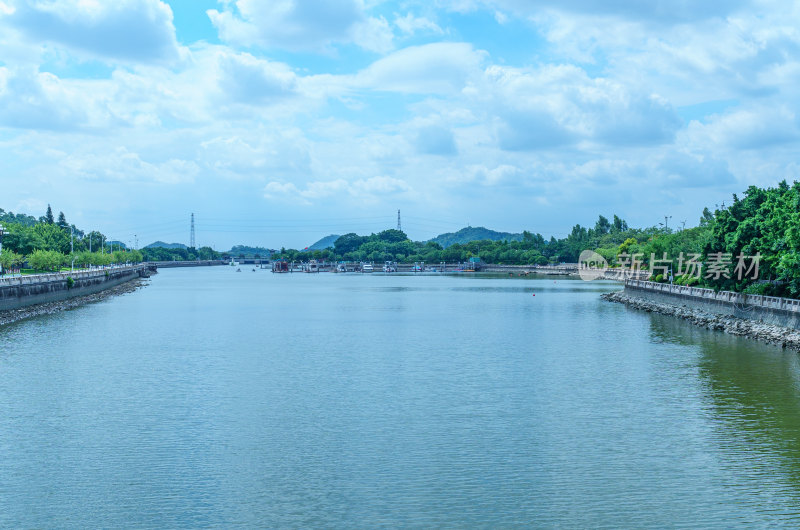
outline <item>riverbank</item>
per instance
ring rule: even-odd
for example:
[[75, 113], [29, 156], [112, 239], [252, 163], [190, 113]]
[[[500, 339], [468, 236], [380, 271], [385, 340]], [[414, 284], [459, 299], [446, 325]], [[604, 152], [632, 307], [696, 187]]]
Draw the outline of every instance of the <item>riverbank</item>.
[[792, 349], [800, 352], [800, 331], [794, 329], [753, 320], [745, 319], [730, 315], [718, 314], [693, 308], [683, 305], [652, 301], [627, 294], [623, 291], [600, 295], [603, 300], [623, 304], [634, 309], [682, 318], [697, 326], [712, 330], [722, 331], [731, 335], [742, 336]]
[[86, 304], [98, 302], [108, 298], [133, 292], [149, 284], [149, 278], [141, 278], [132, 280], [98, 292], [86, 295], [53, 302], [49, 302], [25, 307], [19, 309], [0, 311], [0, 327], [22, 320], [38, 316], [51, 314], [76, 308]]

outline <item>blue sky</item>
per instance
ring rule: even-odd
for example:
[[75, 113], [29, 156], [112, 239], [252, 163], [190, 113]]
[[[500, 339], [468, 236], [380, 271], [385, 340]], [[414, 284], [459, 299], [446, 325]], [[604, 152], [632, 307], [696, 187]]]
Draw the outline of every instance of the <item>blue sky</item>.
[[0, 0], [0, 208], [41, 215], [48, 203], [80, 227], [97, 228], [122, 241], [188, 241], [190, 212], [197, 216], [197, 243], [227, 250], [232, 244], [303, 247], [330, 233], [367, 233], [395, 226], [398, 208], [408, 235], [418, 241], [467, 225], [564, 236], [576, 222], [592, 226], [598, 214], [623, 216], [632, 226], [656, 225], [666, 214], [693, 227], [703, 207], [722, 203], [752, 184], [765, 186], [796, 178], [800, 128], [797, 115], [800, 67], [800, 5], [769, 0], [669, 1], [507, 0], [303, 0]]

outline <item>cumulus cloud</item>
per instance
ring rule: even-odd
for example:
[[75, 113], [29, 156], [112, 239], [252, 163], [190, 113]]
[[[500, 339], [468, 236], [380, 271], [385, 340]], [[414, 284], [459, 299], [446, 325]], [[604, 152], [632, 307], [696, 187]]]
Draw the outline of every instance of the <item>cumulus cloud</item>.
[[125, 147], [119, 147], [112, 152], [99, 154], [93, 153], [78, 153], [67, 156], [59, 163], [69, 176], [77, 176], [85, 180], [111, 182], [176, 184], [183, 183], [191, 183], [200, 170], [194, 161], [172, 159], [162, 162], [152, 162], [142, 159], [140, 154], [128, 151]]
[[376, 61], [356, 76], [356, 83], [373, 89], [413, 93], [424, 93], [443, 94], [461, 90], [478, 70], [485, 57], [485, 53], [475, 50], [469, 43], [433, 43], [425, 45], [408, 47], [393, 53]]
[[[751, 183], [773, 184], [776, 179], [796, 177], [800, 129], [795, 102], [800, 95], [800, 32], [791, 24], [800, 14], [800, 7], [771, 0], [761, 0], [757, 11], [739, 1], [698, 5], [698, 16], [688, 16], [689, 3], [556, 1], [478, 0], [390, 3], [354, 0], [337, 3], [318, 0], [225, 0], [209, 13], [223, 43], [196, 42], [179, 49], [168, 6], [157, 0], [0, 1], [0, 137], [0, 151], [8, 175], [21, 180], [34, 174], [37, 184], [97, 205], [96, 188], [122, 199], [151, 204], [158, 190], [184, 186], [198, 195], [162, 194], [163, 207], [186, 207], [201, 194], [247, 203], [259, 213], [268, 199], [270, 208], [290, 216], [296, 205], [390, 209], [402, 203], [431, 204], [463, 214], [474, 212], [531, 225], [542, 219], [556, 227], [573, 224], [584, 211], [592, 222], [599, 202], [629, 218], [630, 223], [651, 222], [653, 208], [669, 202], [671, 215], [692, 219], [713, 194], [716, 203]], [[437, 11], [437, 6], [463, 13], [480, 9], [487, 37], [477, 43], [461, 17]], [[530, 47], [513, 51], [492, 33], [525, 32], [531, 34]], [[9, 186], [4, 195], [12, 205], [29, 198], [30, 192]], [[393, 31], [401, 41], [420, 44], [396, 50]], [[93, 181], [81, 194], [70, 191], [83, 180]], [[457, 35], [466, 42], [446, 42], [444, 35]], [[326, 52], [323, 57], [286, 52]], [[725, 108], [707, 103], [727, 99]]]
[[118, 0], [107, 2], [82, 0], [36, 1], [17, 0], [6, 5], [5, 16], [0, 15], [0, 27], [6, 25], [14, 28], [32, 41], [52, 43], [92, 57], [120, 61], [151, 62], [166, 63], [176, 61], [180, 55], [175, 33], [172, 12], [167, 4], [159, 0]]
[[426, 17], [415, 17], [412, 13], [408, 13], [404, 16], [396, 15], [394, 22], [395, 26], [404, 34], [409, 36], [419, 33], [424, 33], [443, 34], [444, 32], [440, 26]]
[[103, 106], [104, 88], [103, 83], [94, 83], [95, 87], [98, 91], [94, 98], [87, 94], [85, 89], [93, 83], [63, 82], [53, 74], [33, 72], [28, 69], [20, 69], [16, 71], [0, 66], [0, 125], [23, 129], [60, 131], [64, 132], [80, 130], [89, 131], [96, 128], [107, 126], [111, 117]]
[[246, 103], [264, 103], [273, 102], [295, 93], [297, 86], [297, 77], [285, 64], [256, 59], [250, 54], [224, 54], [219, 57], [220, 76], [219, 81], [220, 87], [229, 98], [237, 102]]
[[797, 142], [800, 138], [800, 130], [796, 113], [791, 109], [783, 105], [769, 107], [760, 105], [749, 108], [738, 108], [724, 114], [712, 117], [707, 124], [691, 123], [689, 133], [696, 142], [707, 147], [722, 147], [735, 150], [744, 150], [765, 149]]
[[392, 35], [386, 19], [368, 16], [362, 3], [358, 0], [345, 0], [338, 2], [323, 0], [238, 0], [225, 5], [226, 9], [222, 11], [211, 9], [207, 13], [223, 41], [242, 46], [257, 46], [267, 48], [283, 48], [293, 50], [321, 50], [333, 44], [352, 42], [368, 50], [382, 52], [392, 48]]
[[524, 69], [492, 66], [487, 71], [485, 92], [498, 119], [497, 134], [499, 145], [507, 151], [549, 149], [583, 141], [611, 145], [651, 145], [671, 142], [682, 123], [669, 103], [658, 95], [642, 93], [605, 78], [590, 78], [585, 71], [573, 66], [548, 66], [536, 69]]
[[544, 9], [551, 9], [584, 14], [609, 15], [642, 20], [657, 24], [674, 24], [701, 19], [727, 16], [752, 3], [747, 0], [710, 0], [700, 3], [689, 0], [653, 0], [644, 2], [639, 0], [609, 0], [602, 2], [590, 0], [546, 0], [535, 2], [524, 0], [463, 0], [453, 3], [452, 9], [462, 11], [476, 9], [481, 6], [491, 10], [501, 9], [513, 12], [519, 16], [531, 17], [536, 16]]
[[367, 178], [350, 181], [344, 179], [339, 179], [324, 181], [313, 181], [306, 183], [302, 189], [291, 182], [270, 181], [264, 188], [264, 196], [268, 199], [280, 199], [307, 205], [313, 205], [318, 200], [333, 197], [346, 197], [360, 201], [371, 201], [378, 197], [410, 192], [412, 187], [403, 180], [387, 176], [375, 176]]
[[311, 173], [311, 160], [306, 141], [298, 131], [273, 132], [269, 131], [253, 131], [248, 134], [238, 130], [238, 134], [222, 137], [216, 137], [202, 142], [197, 156], [199, 162], [217, 174], [230, 179], [257, 179], [292, 178], [298, 175]]

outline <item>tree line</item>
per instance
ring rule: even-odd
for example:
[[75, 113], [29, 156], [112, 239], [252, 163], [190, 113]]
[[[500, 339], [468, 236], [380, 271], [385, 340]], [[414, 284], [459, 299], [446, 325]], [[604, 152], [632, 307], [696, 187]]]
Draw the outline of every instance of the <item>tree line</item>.
[[[515, 265], [540, 265], [577, 262], [583, 250], [592, 250], [604, 257], [611, 267], [623, 267], [638, 258], [643, 269], [652, 271], [654, 280], [693, 285], [750, 293], [800, 298], [800, 183], [783, 181], [773, 188], [748, 187], [741, 198], [734, 194], [731, 204], [712, 211], [704, 209], [695, 228], [676, 230], [663, 226], [632, 228], [618, 215], [599, 216], [593, 227], [575, 225], [566, 237], [545, 239], [541, 234], [524, 230], [521, 241], [475, 241], [443, 247], [436, 242], [412, 242], [403, 231], [392, 229], [368, 235], [349, 233], [338, 238], [331, 249], [308, 251], [282, 248], [274, 257], [295, 261], [314, 259], [330, 261], [463, 262], [476, 257], [487, 263]], [[75, 265], [101, 265], [120, 262], [213, 259], [223, 259], [228, 256], [208, 247], [171, 249], [157, 248], [129, 251], [122, 246], [111, 254], [104, 235], [97, 231], [85, 233], [68, 223], [62, 212], [55, 218], [49, 206], [47, 213], [40, 218], [0, 210], [0, 220], [6, 229], [0, 261], [4, 268], [12, 268], [26, 259], [32, 267], [42, 270], [53, 270], [75, 259]], [[742, 277], [735, 273], [736, 262], [741, 256], [758, 258], [758, 270]], [[712, 259], [726, 258], [727, 269], [708, 275]], [[702, 264], [698, 274], [687, 274], [685, 261], [690, 257]], [[70, 229], [74, 236], [74, 252], [70, 254]], [[656, 265], [669, 274], [656, 274]]]
[[[403, 232], [393, 229], [366, 236], [351, 233], [340, 237], [331, 249], [310, 252], [282, 249], [277, 257], [296, 261], [310, 259], [361, 261], [436, 262], [463, 262], [476, 256], [486, 263], [516, 265], [539, 265], [577, 262], [583, 250], [592, 250], [603, 256], [611, 267], [627, 267], [636, 259], [642, 269], [651, 271], [653, 280], [749, 293], [800, 298], [800, 183], [783, 181], [773, 188], [748, 187], [741, 198], [734, 193], [731, 203], [715, 210], [703, 209], [696, 227], [676, 230], [663, 225], [644, 228], [633, 228], [616, 214], [609, 219], [601, 214], [593, 227], [575, 225], [566, 237], [545, 239], [541, 234], [525, 231], [521, 241], [497, 241], [483, 240], [443, 247], [433, 242], [412, 242]], [[687, 265], [692, 259], [700, 265], [692, 272]], [[736, 274], [745, 259], [747, 274]], [[716, 271], [711, 272], [716, 259]]]
[[46, 213], [38, 219], [29, 215], [10, 212], [0, 209], [0, 222], [4, 230], [0, 263], [4, 271], [21, 269], [24, 264], [35, 271], [57, 271], [67, 265], [80, 267], [99, 266], [130, 262], [140, 262], [145, 258], [139, 251], [127, 249], [120, 242], [109, 243], [105, 235], [96, 230], [85, 232], [68, 222], [64, 213], [60, 212], [56, 219], [49, 204]]

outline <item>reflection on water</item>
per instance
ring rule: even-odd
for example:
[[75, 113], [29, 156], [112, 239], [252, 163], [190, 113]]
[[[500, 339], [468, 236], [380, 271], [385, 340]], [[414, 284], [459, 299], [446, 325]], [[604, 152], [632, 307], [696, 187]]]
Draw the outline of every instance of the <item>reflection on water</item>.
[[618, 288], [617, 284], [566, 280], [490, 277], [238, 274], [222, 268], [163, 270], [146, 290], [0, 329], [0, 527], [292, 527], [415, 526], [675, 527], [794, 526], [798, 509], [798, 376], [797, 355], [598, 300], [598, 291]]

